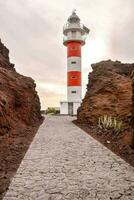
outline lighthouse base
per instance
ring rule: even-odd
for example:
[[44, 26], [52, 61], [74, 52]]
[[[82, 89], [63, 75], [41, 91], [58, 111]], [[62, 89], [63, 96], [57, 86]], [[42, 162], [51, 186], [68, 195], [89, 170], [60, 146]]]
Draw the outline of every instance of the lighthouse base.
[[62, 101], [64, 102], [60, 102], [60, 114], [63, 115], [71, 115], [72, 116], [77, 115], [77, 110], [79, 107], [81, 103], [82, 102], [72, 102]]

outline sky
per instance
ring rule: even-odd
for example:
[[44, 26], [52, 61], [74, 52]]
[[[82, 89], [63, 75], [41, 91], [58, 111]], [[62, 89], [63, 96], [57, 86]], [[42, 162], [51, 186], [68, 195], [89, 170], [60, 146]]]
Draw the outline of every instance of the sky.
[[84, 97], [88, 80], [88, 74], [92, 71], [91, 64], [104, 60], [120, 60], [121, 62], [130, 63], [134, 62], [134, 16], [133, 12], [134, 4], [134, 0], [75, 0], [0, 0], [0, 37], [2, 41], [10, 50], [10, 59], [12, 63], [15, 63], [15, 67], [18, 73], [31, 77], [35, 80], [37, 87], [36, 89], [40, 97], [42, 109], [44, 109], [50, 106], [59, 106], [59, 102], [66, 99], [66, 68], [67, 66], [66, 49], [63, 45], [63, 25], [65, 24], [73, 9], [77, 10], [77, 14], [80, 18], [82, 23], [90, 29], [90, 32], [87, 38], [85, 46], [82, 47], [82, 85], [83, 97]]

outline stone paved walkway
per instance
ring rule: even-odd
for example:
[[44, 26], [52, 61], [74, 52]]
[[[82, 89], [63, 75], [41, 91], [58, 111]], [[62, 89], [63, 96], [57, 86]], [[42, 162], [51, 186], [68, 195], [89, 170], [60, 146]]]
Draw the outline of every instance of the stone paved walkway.
[[43, 124], [40, 128], [21, 164], [16, 174], [4, 199], [5, 200], [118, 200], [116, 199], [125, 200], [134, 200], [134, 168], [118, 157], [77, 127], [71, 122], [72, 118], [70, 117], [56, 117], [47, 117]]

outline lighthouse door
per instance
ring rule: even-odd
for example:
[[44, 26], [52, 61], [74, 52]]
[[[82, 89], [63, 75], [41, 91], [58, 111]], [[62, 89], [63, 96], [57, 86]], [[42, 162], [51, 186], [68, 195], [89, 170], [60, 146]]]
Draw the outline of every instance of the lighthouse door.
[[73, 102], [69, 102], [68, 105], [68, 114], [72, 116], [73, 116]]

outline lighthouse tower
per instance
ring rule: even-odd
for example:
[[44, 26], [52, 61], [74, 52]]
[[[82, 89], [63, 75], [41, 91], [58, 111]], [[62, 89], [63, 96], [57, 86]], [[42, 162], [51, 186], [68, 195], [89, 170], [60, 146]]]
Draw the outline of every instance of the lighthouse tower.
[[60, 103], [60, 113], [62, 114], [75, 115], [77, 114], [77, 110], [81, 103], [82, 99], [82, 88], [81, 61], [81, 47], [85, 44], [85, 40], [88, 33], [89, 33], [89, 29], [82, 24], [80, 23], [80, 19], [76, 14], [75, 10], [74, 9], [71, 15], [68, 19], [66, 24], [64, 25], [63, 30], [64, 37], [63, 38], [63, 43], [67, 48], [67, 101], [61, 102]]

